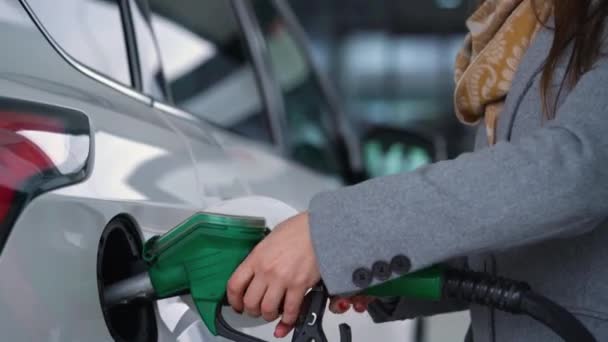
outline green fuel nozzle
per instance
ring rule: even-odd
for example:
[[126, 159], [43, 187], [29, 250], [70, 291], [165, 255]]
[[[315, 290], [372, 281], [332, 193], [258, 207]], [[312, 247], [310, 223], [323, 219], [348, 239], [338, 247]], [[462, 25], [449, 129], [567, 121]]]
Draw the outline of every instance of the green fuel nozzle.
[[147, 272], [133, 276], [109, 287], [104, 294], [106, 306], [120, 305], [135, 300], [157, 300], [190, 293], [203, 322], [212, 334], [218, 335], [218, 323], [223, 324], [224, 320], [218, 320], [218, 314], [224, 301], [227, 282], [234, 271], [250, 252], [267, 234], [265, 220], [261, 218], [204, 213], [197, 213], [165, 234], [153, 237], [145, 243], [142, 254], [147, 266]]
[[369, 288], [363, 291], [362, 294], [375, 297], [400, 297], [432, 301], [438, 301], [442, 299], [444, 278], [444, 267], [436, 266], [407, 275], [395, 279]]
[[149, 265], [148, 273], [157, 298], [167, 298], [189, 292], [206, 326], [213, 334], [217, 336], [216, 314], [224, 300], [227, 282], [234, 271], [256, 245], [268, 233], [264, 219], [258, 218], [200, 213], [193, 216], [164, 235], [152, 238], [144, 246], [144, 259]]

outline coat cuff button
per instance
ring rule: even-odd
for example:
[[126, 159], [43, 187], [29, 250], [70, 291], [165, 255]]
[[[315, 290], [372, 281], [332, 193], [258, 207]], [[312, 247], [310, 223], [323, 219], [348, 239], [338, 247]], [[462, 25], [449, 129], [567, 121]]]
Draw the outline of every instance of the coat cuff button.
[[391, 275], [391, 269], [390, 265], [386, 262], [382, 261], [377, 261], [379, 262], [374, 263], [372, 267], [372, 271], [373, 275], [377, 280], [381, 281], [385, 281], [389, 279]]
[[355, 270], [352, 276], [352, 280], [354, 284], [355, 285], [360, 288], [365, 288], [369, 286], [372, 282], [372, 275], [371, 271], [365, 268], [360, 268], [356, 270]]
[[401, 255], [399, 255], [394, 257], [391, 261], [390, 268], [392, 272], [398, 275], [404, 275], [408, 273], [411, 269], [412, 265], [410, 260], [407, 256]]

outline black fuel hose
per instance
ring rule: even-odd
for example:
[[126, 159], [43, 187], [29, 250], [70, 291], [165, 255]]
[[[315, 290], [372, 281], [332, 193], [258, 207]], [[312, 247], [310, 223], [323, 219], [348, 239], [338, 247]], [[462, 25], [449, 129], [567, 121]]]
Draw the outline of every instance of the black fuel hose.
[[560, 336], [566, 342], [593, 342], [597, 341], [589, 331], [572, 313], [545, 297], [532, 291], [528, 284], [504, 278], [491, 276], [483, 273], [455, 270], [448, 270], [445, 275], [443, 287], [443, 293], [444, 297], [495, 308], [499, 310], [515, 314], [525, 314], [540, 322]]
[[583, 324], [573, 315], [562, 307], [548, 299], [529, 290], [522, 299], [522, 311], [551, 329], [566, 341], [596, 342], [596, 340]]

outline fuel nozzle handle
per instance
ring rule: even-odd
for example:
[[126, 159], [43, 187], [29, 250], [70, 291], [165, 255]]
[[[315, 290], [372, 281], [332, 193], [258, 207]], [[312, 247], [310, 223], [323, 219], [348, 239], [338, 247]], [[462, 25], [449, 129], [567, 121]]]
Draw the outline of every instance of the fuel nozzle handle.
[[361, 294], [376, 297], [402, 297], [433, 301], [438, 301], [442, 299], [443, 295], [443, 289], [445, 274], [445, 269], [439, 266], [435, 266], [424, 270], [400, 277], [382, 284], [368, 288]]
[[234, 271], [250, 252], [267, 234], [267, 230], [264, 219], [260, 218], [203, 213], [198, 213], [164, 235], [153, 238], [144, 245], [144, 258], [149, 266], [148, 273], [157, 296], [162, 299], [185, 293], [190, 293], [200, 315], [210, 332], [214, 335], [218, 334], [216, 317], [225, 299], [227, 282]]
[[[224, 303], [227, 283], [233, 272], [252, 250], [268, 233], [264, 219], [260, 218], [206, 213], [198, 213], [191, 217], [163, 235], [153, 237], [145, 243], [142, 255], [146, 264], [147, 272], [136, 275], [112, 285], [105, 290], [103, 295], [106, 306], [126, 304], [135, 300], [150, 300], [167, 298], [185, 294], [190, 294], [205, 325], [213, 335], [223, 332], [227, 333], [226, 322], [221, 320], [221, 308]], [[218, 331], [218, 322], [224, 325]], [[253, 339], [247, 340], [240, 339], [239, 341], [257, 341]]]

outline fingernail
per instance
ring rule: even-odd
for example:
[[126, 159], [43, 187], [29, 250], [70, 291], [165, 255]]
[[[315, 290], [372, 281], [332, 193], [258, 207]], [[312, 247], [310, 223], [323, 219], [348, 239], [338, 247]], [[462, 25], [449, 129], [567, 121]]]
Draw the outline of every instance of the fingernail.
[[275, 338], [283, 338], [285, 334], [284, 334], [283, 330], [284, 330], [281, 326], [275, 328], [274, 335]]
[[338, 304], [338, 309], [343, 312], [348, 310], [349, 308], [349, 304], [345, 301], [340, 301]]

